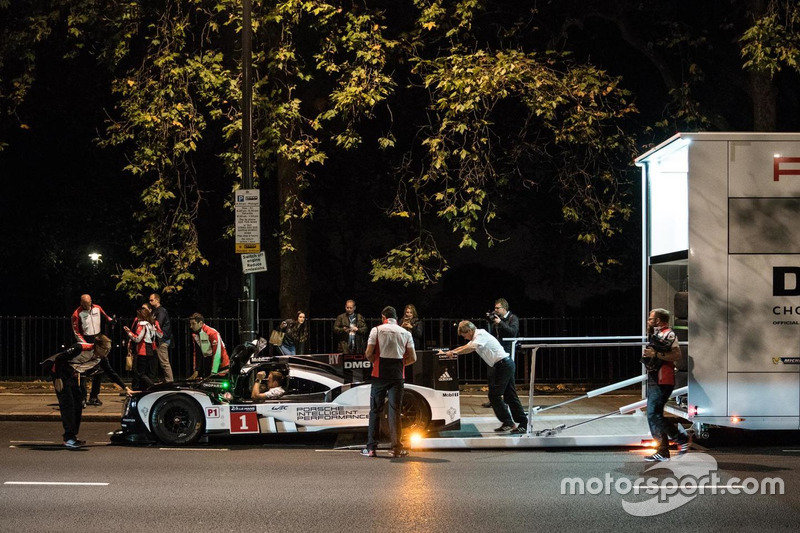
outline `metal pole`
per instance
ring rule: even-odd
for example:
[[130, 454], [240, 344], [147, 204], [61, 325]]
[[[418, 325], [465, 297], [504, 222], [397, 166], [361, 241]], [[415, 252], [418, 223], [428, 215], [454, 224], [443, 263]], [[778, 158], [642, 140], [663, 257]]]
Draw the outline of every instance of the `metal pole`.
[[[247, 189], [253, 189], [252, 150], [253, 139], [252, 132], [252, 88], [253, 84], [251, 71], [252, 53], [252, 25], [251, 20], [252, 0], [243, 0], [242, 33], [242, 166], [242, 188]], [[240, 318], [239, 322], [241, 343], [255, 339], [257, 332], [257, 306], [255, 274], [243, 274], [242, 293], [239, 302]]]

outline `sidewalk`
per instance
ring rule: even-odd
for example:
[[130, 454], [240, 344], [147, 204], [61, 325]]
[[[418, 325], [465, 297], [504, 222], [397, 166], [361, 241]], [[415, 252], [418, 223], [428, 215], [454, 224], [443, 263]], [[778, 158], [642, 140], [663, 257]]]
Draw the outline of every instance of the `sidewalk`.
[[[36, 382], [0, 382], [0, 420], [34, 421], [45, 420], [60, 420], [57, 400], [50, 382], [40, 381]], [[555, 410], [547, 412], [567, 415], [581, 415], [604, 414], [641, 399], [640, 388], [622, 390], [598, 397], [580, 400]], [[115, 386], [105, 383], [99, 397], [104, 405], [97, 407], [88, 405], [83, 411], [83, 419], [89, 421], [100, 421], [119, 422], [122, 413], [124, 398]], [[487, 401], [485, 387], [474, 385], [466, 385], [461, 387], [461, 418], [493, 416], [491, 408], [484, 408], [481, 404]], [[534, 399], [534, 405], [545, 407], [566, 401], [581, 395], [584, 391], [562, 386], [561, 391], [551, 386], [546, 386], [546, 392], [540, 392], [538, 386]], [[527, 388], [518, 391], [523, 407], [527, 409], [528, 401], [528, 393]]]

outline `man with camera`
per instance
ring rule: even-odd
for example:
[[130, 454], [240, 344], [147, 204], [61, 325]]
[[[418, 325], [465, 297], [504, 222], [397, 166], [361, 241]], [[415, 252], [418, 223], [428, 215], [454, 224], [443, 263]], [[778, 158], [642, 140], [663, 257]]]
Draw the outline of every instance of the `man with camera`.
[[[509, 311], [509, 305], [506, 299], [500, 298], [495, 301], [494, 309], [486, 314], [489, 328], [488, 328], [501, 344], [504, 350], [511, 355], [512, 352], [512, 342], [504, 339], [517, 337], [519, 332], [519, 318], [514, 314]], [[491, 407], [491, 402], [486, 402], [481, 405], [486, 408]]]
[[658, 444], [656, 453], [645, 457], [645, 461], [652, 462], [670, 461], [669, 440], [673, 439], [678, 445], [678, 455], [682, 456], [688, 451], [690, 444], [687, 436], [679, 432], [676, 425], [664, 418], [664, 408], [674, 388], [675, 382], [675, 367], [674, 362], [680, 359], [681, 353], [676, 334], [669, 326], [670, 314], [666, 309], [657, 308], [650, 311], [648, 321], [649, 341], [642, 355], [642, 360], [647, 372], [647, 417], [652, 437]]

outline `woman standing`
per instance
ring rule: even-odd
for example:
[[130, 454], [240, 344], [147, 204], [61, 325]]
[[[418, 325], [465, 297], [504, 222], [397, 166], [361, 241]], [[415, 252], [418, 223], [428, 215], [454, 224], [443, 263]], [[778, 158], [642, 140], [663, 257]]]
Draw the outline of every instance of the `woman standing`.
[[421, 319], [419, 319], [416, 308], [413, 304], [408, 304], [405, 308], [403, 318], [400, 325], [411, 333], [414, 344], [417, 351], [424, 349], [423, 338], [424, 325]]
[[308, 325], [306, 321], [306, 314], [302, 311], [298, 311], [295, 320], [287, 319], [281, 323], [280, 328], [285, 334], [283, 342], [280, 348], [283, 355], [301, 355], [305, 353], [305, 346], [308, 339]]
[[161, 338], [163, 334], [157, 322], [153, 319], [149, 307], [143, 305], [137, 311], [137, 318], [134, 331], [127, 327], [124, 328], [133, 344], [133, 352], [135, 356], [134, 370], [140, 387], [146, 389], [153, 385], [156, 376], [158, 363], [156, 338]]

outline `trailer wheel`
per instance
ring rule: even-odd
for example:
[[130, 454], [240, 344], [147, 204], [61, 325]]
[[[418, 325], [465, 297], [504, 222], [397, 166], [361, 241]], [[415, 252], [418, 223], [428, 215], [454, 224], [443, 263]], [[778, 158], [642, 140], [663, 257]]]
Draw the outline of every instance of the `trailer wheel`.
[[203, 433], [204, 425], [204, 419], [203, 412], [199, 404], [191, 398], [178, 394], [173, 394], [163, 398], [154, 406], [151, 417], [151, 426], [156, 437], [162, 442], [169, 445], [182, 445], [191, 444], [197, 441]]

